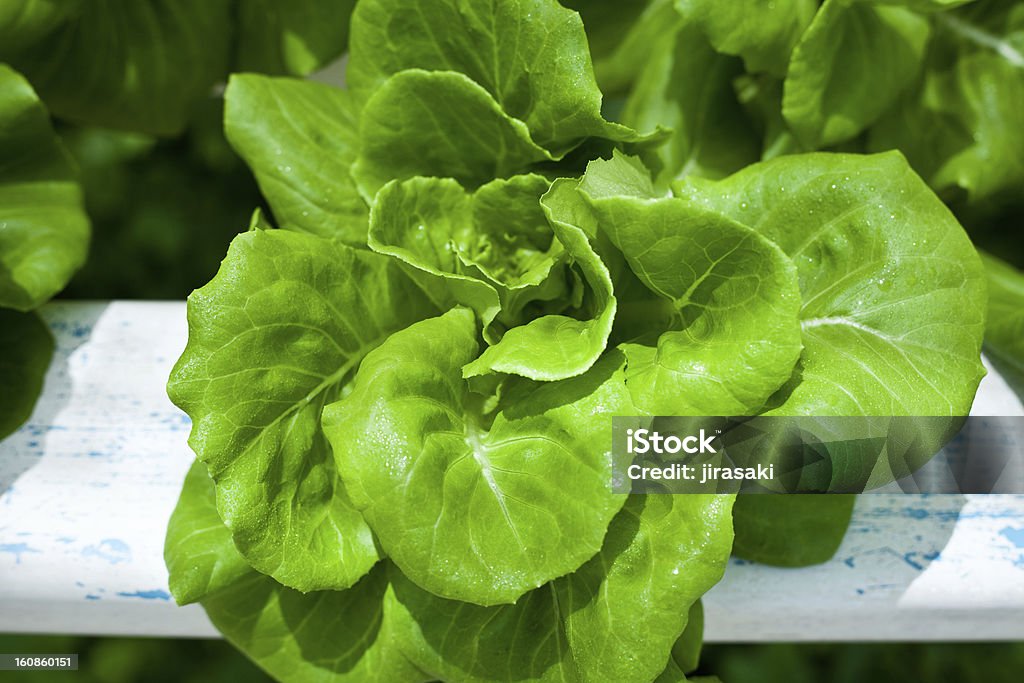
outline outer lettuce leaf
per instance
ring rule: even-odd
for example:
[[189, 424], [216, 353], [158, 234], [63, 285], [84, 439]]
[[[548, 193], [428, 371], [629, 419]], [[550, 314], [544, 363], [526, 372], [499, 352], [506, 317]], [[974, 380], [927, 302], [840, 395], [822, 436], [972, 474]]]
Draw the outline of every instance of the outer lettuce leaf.
[[393, 579], [401, 647], [413, 663], [438, 679], [467, 681], [521, 680], [538, 681], [651, 681], [665, 669], [674, 644], [686, 627], [689, 608], [722, 576], [731, 543], [731, 496], [631, 496], [611, 525], [600, 553], [577, 571], [527, 594], [514, 605], [480, 607], [438, 598], [396, 575]]
[[785, 81], [783, 115], [804, 147], [813, 149], [836, 144], [854, 137], [878, 119], [912, 83], [920, 71], [929, 34], [929, 24], [924, 18], [904, 8], [838, 0], [827, 0], [794, 50]]
[[801, 321], [804, 350], [792, 377], [771, 403], [776, 413], [800, 415], [967, 415], [983, 371], [979, 355], [984, 323], [985, 281], [979, 258], [955, 218], [896, 152], [869, 156], [818, 153], [780, 158], [756, 164], [720, 182], [689, 180], [676, 188], [681, 197], [751, 227], [778, 245], [796, 265], [802, 298]]
[[237, 34], [235, 49], [234, 70], [303, 76], [321, 68], [341, 54], [347, 46], [349, 19], [356, 0], [290, 0], [286, 2], [276, 2], [272, 0], [236, 0]]
[[36, 308], [64, 288], [71, 276], [85, 261], [89, 238], [89, 222], [84, 210], [82, 194], [71, 159], [52, 129], [47, 112], [28, 83], [12, 69], [0, 64], [0, 211], [0, 306], [26, 311]]
[[627, 102], [621, 118], [624, 123], [640, 130], [650, 130], [659, 127], [673, 130], [667, 143], [654, 149], [644, 158], [648, 165], [658, 170], [654, 177], [662, 184], [677, 177], [692, 174], [714, 178], [723, 177], [758, 159], [759, 140], [735, 95], [731, 81], [743, 71], [739, 60], [716, 52], [695, 24], [682, 24], [672, 32], [663, 30]]
[[[579, 15], [559, 5], [555, 0], [498, 0], [494, 2], [475, 2], [464, 0], [362, 0], [354, 11], [350, 67], [348, 77], [352, 88], [364, 97], [383, 86], [388, 77], [409, 69], [461, 72], [493, 97], [499, 112], [526, 125], [533, 141], [557, 157], [564, 154], [589, 135], [617, 140], [632, 140], [638, 137], [631, 129], [605, 121], [601, 115], [601, 95], [594, 78], [586, 36]], [[432, 106], [446, 106], [447, 95], [426, 93]]]
[[425, 176], [450, 177], [469, 187], [477, 187], [495, 178], [508, 178], [537, 162], [552, 159], [551, 154], [533, 142], [526, 124], [506, 114], [486, 90], [463, 74], [449, 71], [429, 71], [409, 69], [392, 76], [370, 98], [362, 113], [359, 136], [361, 148], [352, 172], [364, 196], [370, 198], [389, 180]]
[[871, 146], [878, 150], [896, 148], [903, 150], [914, 167], [940, 195], [956, 199], [956, 191], [964, 192], [971, 203], [991, 200], [1019, 202], [1019, 189], [1024, 180], [1024, 138], [1018, 118], [1024, 103], [1024, 5], [989, 1], [973, 4], [957, 12], [935, 15], [935, 31], [926, 72], [920, 83], [872, 129]]
[[988, 276], [988, 319], [985, 334], [985, 350], [988, 357], [993, 360], [1001, 374], [1020, 395], [1024, 396], [1024, 273], [992, 256], [985, 254], [983, 260]]
[[[611, 491], [610, 415], [631, 412], [621, 372], [621, 357], [610, 356], [582, 377], [553, 384], [525, 384], [506, 389], [496, 414], [491, 415], [484, 396], [470, 392], [460, 368], [478, 355], [477, 325], [470, 310], [459, 308], [396, 333], [363, 360], [350, 394], [324, 410], [324, 422], [347, 491], [374, 531], [388, 557], [415, 583], [434, 595], [484, 605], [513, 602], [532, 589], [578, 568], [600, 549], [608, 525], [625, 500]], [[573, 496], [565, 497], [564, 486], [572, 486]]]
[[35, 313], [23, 313], [0, 308], [0, 386], [4, 387], [0, 395], [0, 440], [12, 433], [29, 418], [43, 386], [43, 381], [54, 350], [54, 341], [45, 323]]
[[791, 52], [815, 13], [817, 6], [816, 0], [775, 0], [771, 3], [760, 0], [731, 0], [725, 3], [712, 0], [675, 0], [677, 8], [682, 15], [702, 28], [717, 51], [742, 57], [748, 71], [755, 72], [767, 71], [777, 76], [785, 76]]
[[670, 303], [675, 310], [674, 323], [655, 340], [623, 346], [630, 363], [626, 378], [634, 400], [644, 413], [666, 415], [736, 415], [756, 413], [789, 378], [801, 350], [799, 321], [800, 295], [794, 266], [779, 248], [747, 226], [675, 198], [651, 199], [653, 188], [630, 194], [628, 186], [651, 182], [643, 170], [619, 155], [609, 162], [592, 161], [580, 188], [593, 205], [600, 227], [625, 257], [631, 269], [649, 289]]
[[737, 498], [733, 511], [735, 534], [733, 554], [742, 558], [775, 566], [798, 567], [820, 563], [828, 560], [835, 554], [849, 525], [855, 500], [853, 495], [830, 494], [826, 495], [742, 495]]
[[170, 398], [194, 420], [190, 443], [216, 482], [219, 513], [231, 530], [235, 544], [252, 567], [299, 591], [348, 588], [380, 558], [372, 534], [340, 485], [331, 452], [320, 426], [321, 407], [337, 398], [362, 358], [394, 331], [434, 312], [431, 306], [391, 260], [298, 232], [258, 230], [236, 237], [216, 278], [189, 297], [190, 341], [174, 369], [168, 387]]
[[245, 74], [232, 76], [225, 94], [225, 130], [230, 143], [253, 171], [280, 227], [337, 239], [350, 244], [366, 244], [368, 209], [348, 173], [358, 151], [358, 112], [351, 94], [344, 90], [312, 82]]
[[255, 573], [232, 542], [231, 534], [217, 512], [215, 488], [204, 464], [197, 460], [192, 465], [186, 475], [181, 495], [169, 521], [165, 542], [164, 557], [169, 573], [169, 588], [176, 602], [181, 605], [197, 602]]
[[177, 134], [184, 128], [191, 104], [207, 94], [212, 85], [226, 73], [229, 60], [231, 0], [96, 0], [81, 3], [80, 10], [43, 38], [11, 53], [0, 46], [0, 55], [27, 76], [55, 115], [79, 122], [164, 135]]
[[384, 594], [388, 590], [385, 567], [379, 565], [353, 587], [343, 591], [323, 591], [304, 594], [285, 587], [251, 569], [232, 544], [231, 535], [217, 514], [214, 485], [199, 461], [191, 468], [169, 525], [166, 551], [172, 594], [181, 603], [199, 599], [214, 625], [237, 647], [275, 679], [287, 682], [361, 683], [368, 680], [417, 682], [429, 680], [408, 663], [396, 647], [388, 617], [383, 611]]

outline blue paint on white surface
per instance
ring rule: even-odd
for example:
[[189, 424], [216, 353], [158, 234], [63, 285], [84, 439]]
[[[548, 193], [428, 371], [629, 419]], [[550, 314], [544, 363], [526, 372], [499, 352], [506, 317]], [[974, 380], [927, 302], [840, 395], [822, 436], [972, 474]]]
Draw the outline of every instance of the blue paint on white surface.
[[119, 539], [105, 539], [96, 545], [91, 545], [82, 550], [82, 555], [89, 557], [97, 557], [106, 561], [112, 564], [117, 564], [123, 562], [127, 562], [131, 560], [131, 549], [127, 544]]
[[139, 598], [150, 600], [157, 599], [167, 601], [169, 601], [171, 597], [166, 591], [159, 589], [152, 590], [147, 590], [131, 592], [118, 592], [117, 595], [122, 597]]
[[64, 544], [68, 544], [72, 543], [75, 539], [72, 537], [59, 537], [61, 538], [56, 538], [57, 542]]
[[1006, 538], [1018, 548], [1024, 548], [1024, 528], [1017, 528], [1007, 527], [1002, 529], [999, 533]]
[[842, 561], [849, 567], [854, 569], [855, 563], [855, 557], [851, 556], [846, 558]]
[[0, 544], [0, 553], [8, 553], [14, 555], [16, 564], [20, 564], [22, 554], [29, 553], [41, 554], [40, 550], [32, 548], [25, 543], [14, 543], [12, 544]]
[[938, 551], [934, 551], [923, 553], [913, 551], [904, 554], [903, 559], [906, 564], [918, 570], [924, 570], [926, 564], [938, 558], [940, 554]]
[[101, 596], [91, 594], [87, 594], [85, 597], [86, 600], [93, 600], [93, 601], [102, 599], [99, 597]]

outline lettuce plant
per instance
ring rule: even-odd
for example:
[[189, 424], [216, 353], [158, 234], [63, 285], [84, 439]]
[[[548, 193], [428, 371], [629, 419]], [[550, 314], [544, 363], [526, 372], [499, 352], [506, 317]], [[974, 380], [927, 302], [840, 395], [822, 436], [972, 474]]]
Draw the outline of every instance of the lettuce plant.
[[[172, 591], [179, 603], [200, 602], [222, 633], [280, 680], [681, 680], [695, 668], [700, 639], [699, 598], [720, 578], [733, 545], [732, 496], [626, 496], [611, 491], [611, 415], [965, 415], [984, 371], [979, 358], [985, 324], [985, 270], [958, 220], [899, 153], [794, 152], [842, 142], [878, 117], [914, 69], [894, 68], [878, 102], [838, 91], [813, 70], [836, 44], [829, 33], [877, 26], [899, 46], [863, 58], [923, 57], [919, 29], [940, 2], [900, 4], [780, 2], [769, 22], [759, 3], [655, 2], [632, 15], [634, 38], [660, 23], [658, 40], [588, 43], [589, 14], [615, 20], [615, 8], [580, 15], [551, 0], [361, 0], [352, 14], [347, 88], [252, 74], [232, 76], [226, 92], [225, 133], [254, 173], [271, 209], [234, 240], [216, 277], [188, 298], [189, 341], [168, 382], [169, 396], [194, 420], [190, 443], [197, 456], [168, 529], [166, 552]], [[780, 565], [820, 561], [832, 553], [850, 516], [851, 498], [831, 497], [825, 514], [767, 499], [736, 504], [737, 552]], [[617, 122], [608, 118], [597, 80], [608, 60], [618, 60], [617, 83], [631, 93]], [[676, 88], [700, 82], [699, 99]], [[773, 95], [786, 115], [770, 116]], [[792, 539], [811, 539], [794, 555]]]
[[89, 237], [89, 221], [85, 214], [75, 168], [51, 126], [48, 112], [29, 83], [14, 70], [0, 62], [0, 354], [0, 383], [5, 388], [0, 396], [0, 440], [28, 418], [39, 394], [53, 348], [53, 341], [44, 323], [33, 311], [61, 290], [85, 258]]
[[[50, 116], [93, 126], [160, 135], [177, 135], [230, 69], [260, 70], [269, 73], [306, 74], [319, 68], [344, 50], [352, 2], [304, 0], [281, 6], [261, 0], [202, 0], [185, 2], [161, 0], [7, 0], [0, 7], [0, 358], [0, 384], [0, 440], [28, 418], [42, 387], [53, 344], [48, 329], [32, 311], [61, 291], [86, 259], [90, 229], [77, 169], [51, 125]], [[138, 249], [119, 254], [115, 270], [126, 261], [141, 262]], [[95, 288], [112, 296], [98, 277]], [[124, 207], [131, 203], [127, 197], [117, 197]]]

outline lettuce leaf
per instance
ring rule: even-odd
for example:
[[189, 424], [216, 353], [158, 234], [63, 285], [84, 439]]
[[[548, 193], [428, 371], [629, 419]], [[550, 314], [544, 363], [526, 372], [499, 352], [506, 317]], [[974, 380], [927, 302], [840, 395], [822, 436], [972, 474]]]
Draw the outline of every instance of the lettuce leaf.
[[85, 260], [90, 230], [75, 169], [69, 155], [51, 127], [48, 113], [27, 81], [5, 65], [0, 64], [0, 211], [0, 306], [23, 311], [33, 310], [59, 292]]

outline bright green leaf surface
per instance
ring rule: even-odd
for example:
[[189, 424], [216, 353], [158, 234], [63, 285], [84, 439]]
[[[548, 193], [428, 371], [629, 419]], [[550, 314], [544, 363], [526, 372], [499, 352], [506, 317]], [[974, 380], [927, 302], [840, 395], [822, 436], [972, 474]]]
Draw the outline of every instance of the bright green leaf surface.
[[[755, 413], [789, 377], [800, 352], [800, 331], [797, 316], [801, 301], [794, 267], [779, 248], [751, 229], [723, 216], [674, 198], [651, 199], [648, 191], [631, 195], [626, 189], [630, 172], [637, 170], [622, 156], [608, 162], [592, 161], [580, 189], [590, 198], [600, 225], [644, 284], [676, 309], [673, 324], [651, 344], [629, 344], [624, 348], [630, 363], [627, 378], [632, 396], [644, 413], [667, 415], [737, 415]], [[625, 179], [622, 188], [614, 189], [614, 179]]]
[[82, 3], [81, 11], [43, 39], [8, 57], [9, 62], [24, 73], [56, 116], [91, 124], [157, 134], [175, 134], [181, 132], [193, 103], [208, 94], [215, 82], [226, 74], [230, 48], [229, 32], [231, 3], [227, 0], [92, 0]]
[[780, 246], [796, 265], [802, 298], [801, 319], [804, 351], [790, 381], [772, 401], [780, 414], [831, 415], [967, 415], [983, 371], [979, 357], [984, 321], [985, 283], [980, 261], [958, 222], [897, 152], [870, 156], [823, 154], [788, 156], [757, 164], [719, 182], [690, 180], [677, 188], [680, 196], [751, 227]]
[[53, 353], [54, 342], [45, 323], [34, 313], [23, 313], [0, 308], [0, 386], [4, 387], [0, 395], [0, 440], [12, 433], [28, 419], [41, 392], [45, 375]]
[[742, 57], [749, 72], [767, 71], [777, 76], [785, 75], [791, 52], [815, 13], [817, 6], [816, 0], [730, 0], [726, 2], [711, 0], [676, 0], [677, 9], [687, 20], [701, 27], [717, 51]]
[[181, 605], [197, 602], [247, 576], [255, 573], [233, 545], [231, 535], [217, 512], [214, 485], [204, 464], [198, 460], [193, 463], [186, 476], [181, 495], [169, 522], [165, 543], [164, 556], [168, 569], [170, 590], [176, 602]]
[[[494, 2], [474, 2], [470, 0], [363, 0], [354, 13], [349, 81], [353, 89], [365, 96], [384, 86], [389, 76], [410, 69], [459, 72], [470, 79], [492, 96], [498, 111], [525, 124], [535, 142], [559, 157], [589, 135], [617, 140], [629, 140], [637, 137], [631, 129], [606, 122], [601, 115], [601, 94], [595, 82], [586, 37], [579, 15], [559, 5], [555, 0], [498, 0]], [[429, 96], [433, 105], [448, 108], [444, 92]], [[435, 117], [444, 120], [448, 118], [443, 109]]]
[[799, 567], [825, 562], [832, 557], [842, 541], [851, 518], [855, 497], [851, 495], [829, 494], [825, 495], [742, 495], [737, 498], [733, 511], [735, 529], [734, 554], [745, 559], [776, 566]]
[[36, 308], [61, 290], [85, 260], [89, 237], [89, 223], [83, 207], [82, 195], [71, 160], [51, 127], [49, 116], [29, 84], [14, 71], [0, 63], [0, 306], [26, 311]]
[[225, 129], [229, 141], [251, 168], [281, 227], [336, 239], [352, 244], [365, 244], [368, 210], [348, 173], [358, 150], [358, 114], [350, 92], [318, 83], [247, 74], [232, 76], [226, 92]]
[[903, 8], [837, 0], [827, 0], [794, 50], [786, 78], [783, 111], [786, 120], [802, 143], [812, 149], [836, 144], [852, 138], [876, 121], [910, 84], [920, 71], [929, 34], [929, 23], [917, 14]]
[[[388, 556], [415, 583], [434, 594], [483, 605], [512, 602], [530, 590], [577, 568], [599, 550], [609, 522], [622, 505], [625, 497], [611, 493], [610, 415], [631, 413], [620, 367], [612, 355], [581, 378], [543, 385], [523, 384], [503, 396], [498, 414], [489, 415], [484, 397], [470, 392], [460, 369], [478, 354], [477, 325], [469, 309], [455, 309], [441, 317], [424, 321], [397, 333], [363, 361], [350, 395], [325, 409], [324, 420], [347, 490], [374, 530]], [[574, 495], [564, 496], [567, 485]]]
[[373, 535], [340, 486], [329, 446], [319, 426], [322, 406], [336, 400], [361, 359], [389, 335], [433, 310], [415, 287], [384, 257], [304, 234], [277, 230], [257, 230], [236, 237], [216, 278], [189, 298], [190, 339], [172, 374], [168, 389], [172, 399], [194, 420], [190, 444], [208, 468], [217, 486], [218, 508], [242, 554], [254, 568], [300, 590], [349, 587], [379, 559]]
[[271, 0], [236, 0], [238, 22], [234, 70], [303, 76], [321, 68], [341, 54], [347, 46], [349, 18], [356, 0], [290, 0], [284, 3]]
[[170, 571], [170, 585], [177, 601], [200, 599], [213, 624], [238, 648], [276, 679], [286, 682], [360, 683], [370, 680], [416, 683], [427, 680], [408, 663], [395, 646], [383, 607], [384, 594], [387, 589], [386, 570], [380, 565], [349, 590], [303, 593], [287, 588], [249, 568], [232, 543], [231, 535], [217, 514], [214, 487], [201, 462], [195, 462], [187, 476], [182, 493], [171, 519], [165, 553]]
[[600, 553], [576, 572], [524, 595], [515, 605], [480, 607], [438, 598], [397, 577], [393, 578], [396, 607], [405, 612], [404, 619], [396, 619], [406, 655], [423, 670], [443, 680], [476, 681], [511, 680], [550, 681], [651, 681], [665, 669], [674, 643], [685, 629], [690, 606], [722, 576], [731, 544], [730, 513], [733, 498], [729, 496], [632, 496], [613, 521]]
[[524, 170], [531, 164], [551, 158], [548, 153], [533, 142], [525, 123], [507, 115], [486, 90], [460, 73], [407, 70], [390, 77], [368, 101], [362, 115], [360, 127], [361, 149], [352, 173], [365, 197], [371, 198], [388, 180], [424, 176], [450, 177], [469, 187], [477, 187], [494, 178], [506, 178]]

